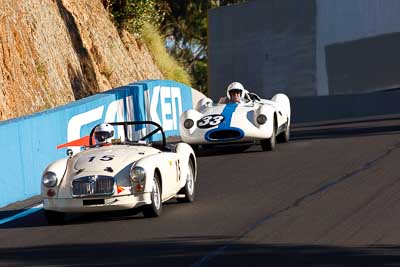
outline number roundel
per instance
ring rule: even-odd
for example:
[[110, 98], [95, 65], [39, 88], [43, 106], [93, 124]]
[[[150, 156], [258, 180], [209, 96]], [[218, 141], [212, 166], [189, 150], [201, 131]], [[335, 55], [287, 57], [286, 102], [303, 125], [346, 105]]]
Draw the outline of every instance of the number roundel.
[[[104, 161], [109, 161], [113, 160], [115, 156], [113, 155], [106, 155], [102, 156], [99, 160]], [[96, 157], [97, 156], [94, 156], [90, 157], [88, 162], [93, 162]]]
[[224, 116], [217, 114], [213, 115], [208, 115], [201, 118], [197, 123], [198, 128], [210, 128], [218, 125], [224, 121]]

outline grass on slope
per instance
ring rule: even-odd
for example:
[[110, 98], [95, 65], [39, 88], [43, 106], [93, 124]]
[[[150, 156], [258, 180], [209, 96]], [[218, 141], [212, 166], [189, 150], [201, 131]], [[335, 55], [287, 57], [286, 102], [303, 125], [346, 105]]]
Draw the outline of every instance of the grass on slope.
[[152, 25], [148, 23], [144, 23], [141, 35], [143, 39], [150, 51], [154, 58], [157, 65], [166, 79], [177, 81], [187, 85], [191, 86], [192, 81], [190, 76], [178, 62], [178, 61], [171, 56], [167, 51], [165, 47], [163, 38], [156, 28]]

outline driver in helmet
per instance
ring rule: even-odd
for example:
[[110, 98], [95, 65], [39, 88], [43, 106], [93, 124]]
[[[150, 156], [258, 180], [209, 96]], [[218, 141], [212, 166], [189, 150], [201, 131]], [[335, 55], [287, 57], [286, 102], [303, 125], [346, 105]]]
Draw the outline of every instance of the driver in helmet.
[[111, 124], [107, 123], [102, 123], [95, 128], [94, 135], [95, 140], [97, 145], [102, 145], [111, 144], [111, 140], [114, 135], [114, 128]]
[[226, 97], [221, 98], [219, 102], [220, 103], [242, 103], [244, 100], [244, 96], [247, 91], [241, 83], [237, 82], [233, 82], [227, 86]]

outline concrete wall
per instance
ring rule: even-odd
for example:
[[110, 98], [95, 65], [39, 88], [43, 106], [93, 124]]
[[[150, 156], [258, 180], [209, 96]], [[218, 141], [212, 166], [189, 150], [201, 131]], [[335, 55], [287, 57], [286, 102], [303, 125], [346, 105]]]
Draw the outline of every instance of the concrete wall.
[[389, 91], [379, 91], [371, 93], [354, 94], [327, 96], [318, 96], [296, 97], [291, 98], [292, 118], [292, 123], [301, 123], [318, 122], [345, 119], [353, 119], [374, 116], [400, 114], [400, 105], [398, 104], [400, 100], [400, 90], [393, 90]]
[[270, 97], [277, 92], [285, 92], [291, 95], [315, 95], [315, 67], [315, 1], [269, 0], [261, 0], [209, 10], [209, 45], [208, 49], [209, 63], [209, 86], [211, 98], [215, 99], [224, 94], [228, 84], [233, 81], [241, 81], [245, 87], [266, 97]]
[[[0, 199], [0, 207], [16, 201], [22, 200], [39, 194], [42, 172], [47, 165], [57, 159], [65, 157], [66, 148], [57, 150], [57, 146], [80, 138], [88, 135], [94, 126], [104, 121], [108, 122], [130, 120], [152, 120], [160, 123], [163, 127], [167, 137], [179, 135], [179, 116], [185, 110], [193, 107], [193, 101], [197, 101], [200, 93], [195, 93], [196, 97], [192, 97], [193, 89], [177, 82], [160, 80], [134, 83], [108, 91], [101, 94], [82, 99], [67, 105], [28, 116], [0, 122], [0, 145], [2, 149], [0, 156], [0, 186], [1, 190]], [[79, 152], [79, 147], [69, 147]]]
[[292, 96], [336, 95], [368, 92], [400, 87], [400, 76], [398, 72], [400, 65], [400, 54], [398, 50], [400, 39], [400, 0], [311, 0], [303, 1], [281, 0], [253, 0], [248, 3], [218, 8], [209, 11], [209, 77], [210, 96], [214, 99], [223, 94], [226, 87], [231, 81], [241, 81], [247, 87], [265, 97], [269, 97], [278, 90]]
[[[391, 41], [398, 44], [399, 35], [384, 35], [390, 33], [400, 33], [400, 1], [396, 0], [317, 0], [317, 16], [316, 20], [317, 30], [317, 49], [316, 53], [317, 67], [317, 80], [316, 87], [319, 95], [355, 93], [399, 87], [400, 83], [400, 75], [389, 75], [372, 79], [378, 73], [398, 73], [399, 64], [391, 64], [399, 61], [398, 45], [390, 45]], [[340, 68], [346, 68], [347, 74], [340, 73]], [[389, 65], [385, 64], [387, 58]], [[366, 78], [369, 81], [361, 81]]]

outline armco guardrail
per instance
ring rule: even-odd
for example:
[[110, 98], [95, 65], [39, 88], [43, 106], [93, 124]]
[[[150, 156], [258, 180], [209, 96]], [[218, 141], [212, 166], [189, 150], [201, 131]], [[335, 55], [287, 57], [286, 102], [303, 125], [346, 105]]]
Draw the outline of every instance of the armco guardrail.
[[[34, 196], [39, 194], [42, 171], [51, 162], [65, 156], [65, 149], [56, 150], [56, 146], [78, 139], [89, 134], [90, 130], [97, 124], [105, 121], [154, 120], [163, 126], [167, 137], [179, 135], [179, 116], [185, 110], [193, 107], [193, 103], [202, 95], [195, 90], [185, 85], [173, 81], [161, 80], [152, 80], [129, 84], [100, 94], [76, 101], [67, 105], [35, 114], [6, 121], [0, 122], [0, 144], [3, 152], [0, 157], [1, 166], [0, 177], [0, 207]], [[79, 147], [71, 147], [75, 151], [79, 151]]]

